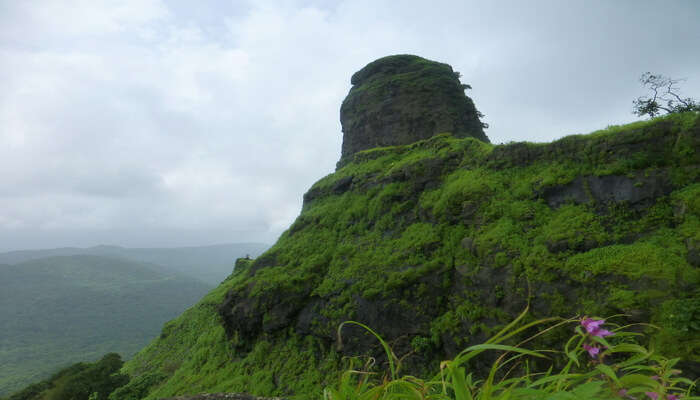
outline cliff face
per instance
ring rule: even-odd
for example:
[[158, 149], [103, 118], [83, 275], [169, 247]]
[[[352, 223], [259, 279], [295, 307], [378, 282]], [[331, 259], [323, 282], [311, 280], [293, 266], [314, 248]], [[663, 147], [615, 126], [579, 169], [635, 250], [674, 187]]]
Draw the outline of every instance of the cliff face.
[[350, 319], [366, 323], [390, 341], [399, 356], [410, 353], [403, 362], [408, 373], [436, 372], [439, 363], [470, 344], [479, 343], [521, 311], [529, 300], [534, 316], [610, 315], [625, 312], [622, 323], [651, 322], [663, 328], [650, 331], [657, 351], [689, 361], [700, 361], [700, 125], [698, 113], [687, 113], [566, 138], [547, 144], [518, 143], [494, 146], [478, 139], [439, 135], [407, 145], [357, 152], [344, 166], [315, 184], [305, 195], [302, 213], [271, 249], [255, 260], [239, 260], [232, 276], [182, 316], [165, 325], [161, 336], [126, 365], [133, 381], [113, 399], [128, 399], [130, 393], [155, 398], [203, 392], [246, 392], [261, 395], [296, 395], [308, 398], [320, 396], [320, 388], [346, 366], [341, 356], [367, 353], [381, 357], [375, 340], [356, 329], [343, 329], [344, 348], [336, 350], [336, 330], [340, 322]]
[[488, 142], [472, 100], [464, 94], [464, 88], [451, 66], [410, 55], [395, 55], [376, 60], [354, 74], [351, 79], [352, 87], [341, 106], [340, 118], [344, 135], [340, 165], [350, 156], [360, 151], [378, 147], [409, 144], [441, 133], [450, 132], [456, 137], [472, 137]]
[[[452, 357], [468, 345], [481, 343], [530, 304], [533, 317], [625, 314], [620, 323], [651, 322], [663, 328], [649, 333], [658, 352], [700, 362], [700, 126], [700, 114], [679, 114], [543, 144], [521, 143], [494, 146], [488, 143], [476, 110], [450, 66], [412, 56], [390, 56], [369, 64], [352, 77], [353, 87], [340, 108], [344, 135], [341, 161], [336, 172], [320, 180], [305, 194], [302, 213], [272, 248], [255, 260], [239, 259], [232, 275], [197, 305], [163, 327], [162, 335], [125, 366], [133, 380], [113, 394], [111, 400], [164, 397], [205, 392], [246, 392], [258, 395], [292, 395], [302, 398], [321, 398], [320, 389], [348, 365], [342, 356], [368, 354], [383, 362], [375, 338], [350, 327], [343, 329], [343, 348], [337, 348], [337, 327], [345, 320], [359, 321], [377, 330], [403, 359], [404, 372], [423, 376], [438, 371], [440, 361]], [[469, 366], [478, 374], [491, 363], [487, 356]], [[552, 335], [538, 344], [559, 347], [560, 336]]]

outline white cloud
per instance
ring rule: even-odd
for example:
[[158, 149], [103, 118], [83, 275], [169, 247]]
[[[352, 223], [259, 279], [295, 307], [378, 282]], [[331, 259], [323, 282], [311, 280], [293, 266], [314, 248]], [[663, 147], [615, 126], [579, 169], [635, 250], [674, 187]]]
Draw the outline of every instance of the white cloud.
[[40, 33], [46, 36], [79, 37], [120, 33], [139, 29], [152, 22], [167, 18], [169, 14], [167, 7], [159, 0], [104, 0], [100, 1], [82, 0], [44, 0], [40, 2], [13, 2], [14, 4], [5, 6], [11, 14], [14, 23], [4, 28], [5, 33], [9, 30], [16, 33], [22, 30], [25, 34], [32, 31], [26, 28], [38, 28]]
[[[359, 1], [293, 1], [240, 3], [135, 1], [48, 1], [0, 3], [0, 139], [0, 239], [14, 248], [96, 244], [101, 241], [141, 246], [198, 244], [242, 240], [273, 240], [299, 213], [302, 195], [316, 179], [332, 171], [340, 153], [341, 136], [338, 109], [348, 90], [350, 75], [374, 59], [388, 54], [413, 53], [452, 64], [475, 89], [470, 93], [493, 127], [487, 132], [495, 142], [514, 140], [548, 140], [565, 134], [588, 131], [632, 118], [628, 104], [640, 91], [635, 77], [647, 69], [689, 78], [688, 95], [700, 90], [699, 55], [691, 50], [699, 31], [691, 15], [695, 5], [674, 5], [666, 17], [635, 3], [591, 3], [579, 8], [554, 2], [411, 2], [398, 6], [393, 2]], [[660, 36], [677, 34], [671, 47]]]

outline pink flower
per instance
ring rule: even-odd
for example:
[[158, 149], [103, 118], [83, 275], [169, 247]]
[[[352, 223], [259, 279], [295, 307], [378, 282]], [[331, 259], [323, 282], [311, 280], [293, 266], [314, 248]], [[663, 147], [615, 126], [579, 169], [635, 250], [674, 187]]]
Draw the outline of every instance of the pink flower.
[[650, 398], [654, 400], [658, 400], [659, 396], [659, 394], [654, 392], [645, 392], [646, 395]]
[[592, 332], [592, 334], [593, 336], [604, 337], [613, 335], [613, 333], [605, 329], [599, 329]]
[[595, 346], [591, 346], [587, 344], [583, 344], [583, 348], [588, 352], [591, 358], [597, 358], [598, 355], [601, 349], [600, 348]]
[[613, 333], [608, 330], [600, 328], [605, 321], [606, 320], [595, 320], [591, 318], [586, 318], [581, 319], [581, 324], [587, 332], [593, 336], [604, 337], [613, 335]]

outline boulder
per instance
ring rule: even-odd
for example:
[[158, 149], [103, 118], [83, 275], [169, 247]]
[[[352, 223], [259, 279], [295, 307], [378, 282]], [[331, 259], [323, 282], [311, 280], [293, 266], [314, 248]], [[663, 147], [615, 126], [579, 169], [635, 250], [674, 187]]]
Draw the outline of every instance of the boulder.
[[473, 137], [488, 143], [478, 112], [471, 99], [463, 91], [469, 86], [461, 84], [458, 73], [454, 71], [451, 66], [412, 55], [393, 55], [376, 60], [354, 74], [351, 79], [352, 87], [341, 106], [340, 117], [343, 133], [342, 151], [340, 165], [350, 156], [360, 151], [378, 147], [404, 145], [432, 137], [436, 134], [449, 132], [458, 137]]

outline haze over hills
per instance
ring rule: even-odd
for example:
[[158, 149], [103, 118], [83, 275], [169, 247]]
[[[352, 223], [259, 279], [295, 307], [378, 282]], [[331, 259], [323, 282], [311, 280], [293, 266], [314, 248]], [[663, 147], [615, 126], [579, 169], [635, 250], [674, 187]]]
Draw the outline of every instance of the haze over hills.
[[119, 258], [78, 254], [33, 259], [10, 265], [0, 265], [0, 363], [0, 395], [7, 394], [29, 383], [43, 378], [61, 367], [74, 362], [95, 359], [108, 352], [118, 352], [127, 358], [159, 334], [162, 324], [174, 317], [199, 300], [213, 286], [203, 282], [156, 265]]
[[166, 272], [176, 272], [202, 281], [211, 284], [218, 284], [232, 272], [235, 259], [247, 256], [256, 257], [270, 246], [263, 243], [229, 243], [207, 246], [201, 246], [166, 248], [131, 248], [103, 245], [85, 248], [68, 247], [64, 248], [14, 251], [0, 253], [0, 264], [15, 264], [25, 261], [54, 256], [89, 255], [115, 257], [138, 262], [157, 264], [151, 267]]

